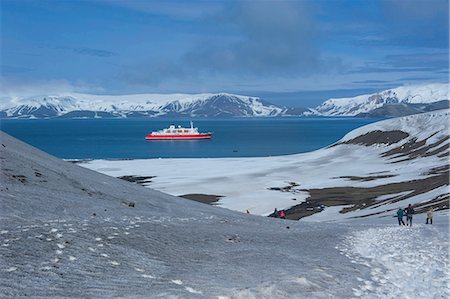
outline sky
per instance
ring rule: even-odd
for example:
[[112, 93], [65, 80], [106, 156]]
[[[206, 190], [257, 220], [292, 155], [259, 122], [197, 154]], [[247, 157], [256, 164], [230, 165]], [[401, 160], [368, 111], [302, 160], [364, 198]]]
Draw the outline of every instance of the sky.
[[25, 95], [76, 92], [99, 94], [227, 92], [261, 97], [271, 102], [296, 107], [314, 106], [331, 97], [342, 97], [374, 92], [403, 85], [448, 82], [449, 56], [449, 4], [447, 0], [372, 0], [226, 1], [60, 0], [1, 0], [1, 36], [0, 69], [2, 95]]

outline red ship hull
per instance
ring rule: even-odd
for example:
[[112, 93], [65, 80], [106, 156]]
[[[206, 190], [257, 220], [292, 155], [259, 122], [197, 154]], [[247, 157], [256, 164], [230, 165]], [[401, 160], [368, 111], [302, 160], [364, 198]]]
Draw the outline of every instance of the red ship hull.
[[212, 135], [211, 133], [206, 133], [204, 134], [176, 134], [168, 135], [170, 134], [164, 135], [148, 134], [146, 137], [147, 140], [183, 140], [204, 139], [211, 139]]

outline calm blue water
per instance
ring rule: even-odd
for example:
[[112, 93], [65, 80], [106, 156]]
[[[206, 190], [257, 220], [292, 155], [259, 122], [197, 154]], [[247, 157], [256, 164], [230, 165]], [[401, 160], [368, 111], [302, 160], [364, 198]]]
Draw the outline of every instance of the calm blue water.
[[70, 159], [103, 159], [199, 157], [248, 157], [282, 155], [312, 151], [326, 146], [338, 140], [353, 129], [378, 120], [376, 119], [338, 118], [304, 118], [260, 119], [229, 119], [223, 120], [211, 119], [194, 120], [194, 125], [198, 127], [200, 132], [213, 132], [213, 138], [209, 140], [157, 141], [146, 141], [145, 137], [149, 132], [168, 127], [171, 123], [189, 126], [189, 120], [171, 120], [153, 119], [149, 120], [133, 119], [74, 119], [30, 120], [1, 120], [0, 126], [3, 131], [44, 151], [61, 158]]

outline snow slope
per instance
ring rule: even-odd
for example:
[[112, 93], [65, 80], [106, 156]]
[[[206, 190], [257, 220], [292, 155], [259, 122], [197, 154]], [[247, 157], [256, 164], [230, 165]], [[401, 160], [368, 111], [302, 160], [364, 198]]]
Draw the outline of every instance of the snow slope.
[[342, 253], [356, 263], [365, 265], [371, 269], [370, 277], [357, 277], [362, 284], [353, 290], [355, 297], [372, 298], [448, 298], [450, 294], [448, 283], [450, 276], [450, 269], [443, 263], [448, 263], [448, 237], [444, 236], [439, 228], [419, 224], [418, 226], [409, 228], [391, 226], [368, 228], [364, 231], [356, 231], [349, 235], [343, 243], [339, 245]]
[[326, 101], [314, 109], [318, 115], [329, 116], [354, 116], [362, 113], [366, 113], [381, 107], [387, 104], [427, 104], [449, 99], [448, 92], [449, 88], [448, 84], [435, 83], [435, 84], [422, 85], [404, 86], [387, 90], [377, 93], [367, 95], [363, 95], [350, 98], [332, 98]]
[[[144, 176], [156, 176], [145, 186], [178, 196], [189, 194], [206, 194], [222, 196], [217, 204], [222, 207], [242, 212], [248, 209], [253, 213], [261, 215], [270, 214], [275, 208], [285, 209], [310, 201], [319, 195], [324, 198], [314, 202], [325, 206], [325, 210], [318, 214], [305, 218], [313, 220], [325, 212], [328, 220], [340, 219], [377, 213], [374, 218], [394, 214], [393, 210], [398, 208], [397, 200], [424, 206], [430, 201], [439, 202], [441, 207], [448, 206], [448, 197], [449, 109], [436, 112], [415, 115], [374, 123], [357, 129], [349, 133], [333, 146], [309, 153], [286, 156], [254, 158], [184, 159], [158, 159], [115, 161], [95, 160], [80, 165], [114, 177], [129, 175]], [[327, 204], [327, 199], [336, 195], [341, 194], [335, 201], [342, 201], [341, 208], [335, 208], [336, 202]], [[356, 208], [344, 214], [340, 211], [349, 205]]]

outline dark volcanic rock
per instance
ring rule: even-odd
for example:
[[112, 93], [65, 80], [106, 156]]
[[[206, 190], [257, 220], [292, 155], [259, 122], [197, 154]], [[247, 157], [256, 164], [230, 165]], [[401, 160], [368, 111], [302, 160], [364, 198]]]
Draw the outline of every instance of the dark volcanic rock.
[[371, 146], [377, 144], [381, 144], [390, 145], [398, 142], [408, 137], [410, 135], [402, 131], [395, 130], [391, 131], [382, 131], [376, 130], [357, 137], [353, 139], [340, 143], [334, 145], [341, 144], [358, 144], [362, 145]]

